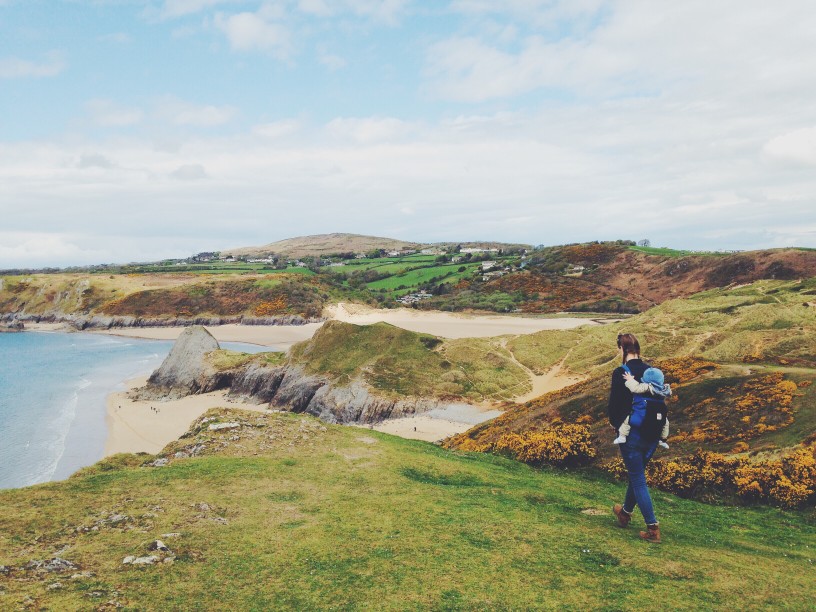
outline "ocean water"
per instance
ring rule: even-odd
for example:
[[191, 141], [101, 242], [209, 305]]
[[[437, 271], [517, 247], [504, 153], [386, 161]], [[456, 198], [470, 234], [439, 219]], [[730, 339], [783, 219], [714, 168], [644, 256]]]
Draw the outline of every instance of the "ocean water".
[[[152, 372], [166, 356], [173, 344], [169, 341], [155, 341], [82, 333], [25, 333], [0, 334], [0, 489], [24, 486], [67, 477], [78, 469], [98, 461], [103, 456], [107, 429], [105, 420], [107, 395], [123, 389], [126, 380]], [[222, 343], [223, 348], [252, 352], [271, 349], [252, 345]]]

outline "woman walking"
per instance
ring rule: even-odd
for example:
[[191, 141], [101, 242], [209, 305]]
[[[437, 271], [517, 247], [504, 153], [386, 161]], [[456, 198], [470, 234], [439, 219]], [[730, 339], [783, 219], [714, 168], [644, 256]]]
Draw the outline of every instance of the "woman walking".
[[[646, 523], [646, 531], [640, 531], [640, 537], [649, 542], [660, 543], [660, 530], [646, 482], [645, 470], [655, 451], [658, 441], [646, 439], [641, 433], [640, 428], [633, 426], [625, 443], [620, 444], [620, 450], [628, 475], [628, 484], [623, 504], [614, 504], [613, 509], [619, 527], [625, 528], [629, 525], [636, 504], [639, 508]], [[622, 366], [615, 369], [612, 375], [611, 389], [608, 406], [608, 416], [610, 425], [617, 431], [630, 413], [632, 408], [633, 395], [626, 387], [624, 377], [625, 370]], [[628, 334], [618, 334], [617, 343], [622, 361], [638, 382], [649, 367], [640, 357], [640, 346], [636, 336]]]

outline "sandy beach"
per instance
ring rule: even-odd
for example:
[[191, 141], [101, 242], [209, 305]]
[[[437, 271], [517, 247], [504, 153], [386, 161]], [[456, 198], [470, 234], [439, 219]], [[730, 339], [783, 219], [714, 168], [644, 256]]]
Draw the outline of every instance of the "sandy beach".
[[[380, 321], [411, 331], [431, 334], [450, 339], [529, 334], [544, 330], [563, 330], [585, 325], [599, 325], [596, 321], [587, 318], [567, 317], [542, 318], [421, 311], [407, 308], [389, 309], [375, 309], [362, 305], [342, 303], [325, 308], [324, 314], [326, 318], [359, 325], [369, 325]], [[247, 325], [231, 324], [206, 327], [219, 342], [237, 342], [271, 347], [277, 350], [287, 350], [294, 344], [311, 338], [323, 323], [312, 323], [303, 325]], [[127, 337], [160, 340], [175, 340], [185, 328], [181, 327], [138, 327], [134, 328], [114, 328], [102, 330], [85, 330], [89, 333], [106, 334]], [[67, 331], [71, 329], [63, 323], [27, 323], [26, 328], [31, 331]]]
[[408, 330], [454, 339], [463, 338], [529, 334], [544, 330], [561, 330], [570, 329], [583, 325], [598, 325], [592, 319], [573, 317], [540, 318], [493, 315], [481, 315], [418, 310], [405, 308], [391, 309], [373, 309], [362, 305], [341, 303], [327, 308], [325, 313], [329, 318], [359, 325], [366, 325], [379, 322], [384, 322]]
[[226, 397], [226, 391], [220, 391], [207, 394], [190, 396], [179, 400], [156, 402], [131, 400], [127, 395], [129, 390], [143, 386], [148, 378], [144, 377], [127, 381], [127, 390], [108, 395], [106, 421], [108, 428], [108, 435], [105, 446], [105, 456], [120, 453], [131, 453], [140, 452], [157, 453], [168, 443], [177, 439], [188, 430], [191, 423], [211, 408], [220, 407], [238, 408], [259, 411], [266, 411], [265, 405], [260, 405], [234, 401]]
[[[303, 325], [244, 325], [232, 324], [207, 327], [208, 331], [220, 342], [236, 342], [273, 347], [279, 350], [286, 350], [294, 344], [311, 338], [322, 323], [311, 323]], [[181, 327], [141, 327], [139, 328], [113, 328], [106, 330], [91, 330], [91, 333], [101, 333], [120, 336], [159, 340], [175, 340], [185, 328]]]

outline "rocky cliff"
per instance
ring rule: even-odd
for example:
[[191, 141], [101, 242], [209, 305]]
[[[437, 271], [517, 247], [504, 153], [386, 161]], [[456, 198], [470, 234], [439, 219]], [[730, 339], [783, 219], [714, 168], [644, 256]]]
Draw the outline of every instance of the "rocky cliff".
[[193, 326], [185, 329], [176, 341], [172, 349], [161, 365], [150, 377], [146, 386], [136, 391], [134, 395], [140, 399], [176, 399], [194, 394], [204, 393], [228, 387], [232, 379], [231, 373], [218, 371], [206, 361], [206, 354], [220, 349], [216, 339], [202, 326]]
[[227, 371], [215, 369], [206, 359], [206, 354], [219, 349], [218, 342], [201, 326], [187, 328], [178, 339], [165, 361], [150, 377], [146, 386], [134, 392], [135, 398], [152, 400], [173, 399], [228, 388], [232, 397], [288, 411], [310, 414], [331, 423], [373, 423], [388, 419], [423, 413], [448, 405], [435, 399], [408, 397], [396, 399], [375, 394], [358, 380], [341, 387], [324, 376], [308, 374], [300, 364], [293, 363], [272, 367], [256, 360]]
[[265, 317], [236, 316], [232, 317], [172, 317], [160, 318], [102, 315], [92, 315], [70, 314], [55, 311], [44, 314], [27, 314], [23, 312], [17, 312], [0, 314], [0, 325], [9, 325], [19, 323], [65, 323], [78, 330], [95, 329], [154, 327], [171, 327], [214, 326], [230, 324], [253, 325], [301, 325], [317, 322], [324, 322], [324, 318], [305, 318], [299, 315], [284, 315]]
[[374, 394], [362, 382], [354, 381], [346, 386], [340, 386], [321, 376], [307, 374], [301, 366], [296, 364], [276, 367], [264, 367], [257, 364], [252, 364], [235, 375], [231, 382], [230, 396], [260, 403], [267, 403], [272, 407], [300, 413], [307, 413], [331, 423], [373, 423], [388, 419], [420, 414], [447, 405], [435, 399], [409, 397], [394, 399]]

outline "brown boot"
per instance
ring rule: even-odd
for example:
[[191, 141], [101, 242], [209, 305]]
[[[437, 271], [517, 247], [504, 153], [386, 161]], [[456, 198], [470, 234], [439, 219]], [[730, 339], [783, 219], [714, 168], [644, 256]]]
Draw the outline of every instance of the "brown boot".
[[661, 541], [660, 531], [659, 524], [656, 523], [647, 525], [647, 530], [639, 532], [640, 537], [648, 542], [653, 543], [660, 543]]
[[625, 511], [621, 504], [615, 504], [612, 509], [613, 513], [617, 518], [617, 523], [619, 527], [623, 528], [627, 527], [631, 520], [631, 514]]

